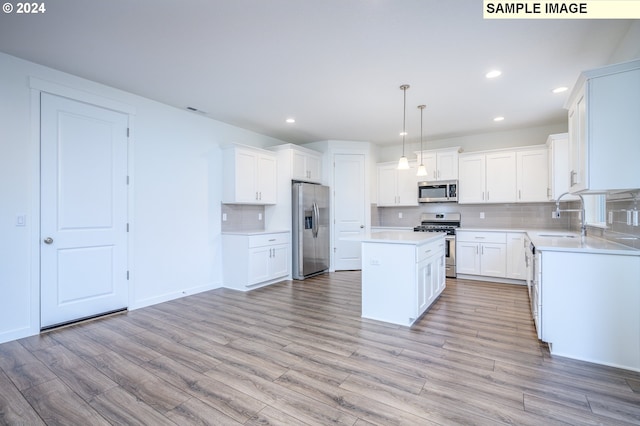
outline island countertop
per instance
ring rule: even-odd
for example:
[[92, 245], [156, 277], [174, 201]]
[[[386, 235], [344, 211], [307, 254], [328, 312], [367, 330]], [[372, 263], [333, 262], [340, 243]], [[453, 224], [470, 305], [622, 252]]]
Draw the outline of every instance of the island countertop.
[[436, 241], [447, 234], [443, 232], [423, 232], [389, 231], [384, 231], [380, 232], [369, 232], [363, 235], [352, 236], [350, 237], [343, 237], [342, 240], [351, 241], [355, 241], [365, 243], [382, 243], [393, 244], [420, 245]]

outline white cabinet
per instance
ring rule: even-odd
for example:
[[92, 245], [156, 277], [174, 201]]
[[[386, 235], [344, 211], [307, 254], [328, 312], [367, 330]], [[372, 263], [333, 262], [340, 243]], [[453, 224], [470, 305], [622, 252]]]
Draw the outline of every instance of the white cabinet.
[[458, 167], [460, 147], [458, 147], [439, 150], [419, 151], [415, 152], [419, 163], [422, 154], [422, 161], [427, 172], [426, 176], [419, 177], [419, 180], [427, 181], [456, 180], [458, 179]]
[[535, 149], [519, 151], [516, 152], [517, 190], [517, 202], [544, 202], [548, 201], [548, 179], [549, 153], [547, 147], [545, 147]]
[[[548, 177], [549, 186], [548, 191], [548, 200], [555, 201], [561, 195], [569, 191], [570, 176], [569, 153], [569, 142], [567, 132], [560, 134], [553, 134], [548, 137], [547, 142], [547, 146], [549, 150]], [[563, 201], [573, 200], [577, 200], [578, 196], [568, 196], [563, 197]]]
[[310, 150], [298, 148], [289, 148], [285, 151], [285, 155], [290, 157], [289, 161], [291, 165], [290, 170], [291, 180], [302, 181], [317, 183], [321, 183], [322, 178], [321, 171], [321, 157], [320, 153], [315, 153]]
[[541, 255], [541, 266], [539, 286], [541, 300], [540, 304], [541, 340], [548, 342], [551, 354], [632, 370], [640, 372], [640, 287], [637, 280], [640, 275], [640, 256], [542, 250]]
[[512, 151], [497, 151], [499, 152], [467, 154], [460, 155], [459, 168], [459, 203], [507, 203], [516, 201], [516, 153]]
[[223, 179], [223, 191], [222, 202], [233, 204], [275, 204], [277, 200], [277, 161], [275, 155], [269, 151], [237, 145], [222, 148]]
[[457, 274], [477, 275], [506, 278], [506, 255], [507, 251], [506, 236], [505, 232], [490, 232], [458, 231], [456, 234], [456, 270]]
[[290, 254], [289, 232], [280, 232], [249, 235], [245, 234], [223, 234], [222, 242], [223, 246], [223, 255], [225, 264], [224, 273], [224, 286], [244, 291], [259, 287], [286, 279], [290, 272]]
[[444, 238], [420, 245], [377, 242], [362, 242], [362, 317], [406, 326], [410, 326], [432, 305], [445, 288], [446, 282], [444, 269], [445, 265]]
[[513, 232], [508, 232], [506, 235], [507, 246], [506, 259], [506, 277], [511, 279], [526, 280], [525, 248], [525, 233]]
[[637, 139], [640, 130], [640, 59], [582, 73], [575, 86], [567, 102], [569, 126], [570, 180], [570, 192], [586, 191], [595, 192], [640, 188], [640, 173], [637, 173], [637, 166], [640, 162], [640, 144]]
[[418, 206], [418, 192], [416, 172], [416, 163], [411, 161], [409, 170], [398, 170], [396, 161], [392, 163], [381, 163], [377, 165], [378, 191], [378, 206], [382, 207], [387, 206]]

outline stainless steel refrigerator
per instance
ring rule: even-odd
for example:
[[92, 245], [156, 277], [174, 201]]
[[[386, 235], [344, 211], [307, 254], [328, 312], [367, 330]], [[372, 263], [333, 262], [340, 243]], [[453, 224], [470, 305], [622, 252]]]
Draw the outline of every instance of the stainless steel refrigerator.
[[302, 280], [310, 276], [328, 271], [330, 260], [329, 187], [317, 184], [301, 183], [294, 183], [292, 187], [293, 249], [293, 271], [292, 275], [294, 279]]

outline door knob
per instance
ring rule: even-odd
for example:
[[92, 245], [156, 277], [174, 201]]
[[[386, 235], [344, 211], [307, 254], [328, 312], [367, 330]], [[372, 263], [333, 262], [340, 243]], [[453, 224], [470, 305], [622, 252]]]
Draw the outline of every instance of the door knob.
[[50, 237], [48, 237], [44, 239], [44, 243], [47, 244], [51, 244], [53, 243], [53, 239]]
[[363, 229], [364, 227], [364, 225], [360, 225], [360, 228]]

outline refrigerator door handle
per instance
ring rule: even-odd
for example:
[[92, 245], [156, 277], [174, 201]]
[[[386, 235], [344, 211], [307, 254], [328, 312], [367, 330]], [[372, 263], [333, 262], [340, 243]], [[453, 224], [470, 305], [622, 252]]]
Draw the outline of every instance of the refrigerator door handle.
[[318, 234], [319, 224], [318, 226], [319, 214], [319, 210], [316, 202], [314, 202], [313, 205], [313, 225], [312, 230], [314, 239], [315, 238], [317, 238]]

